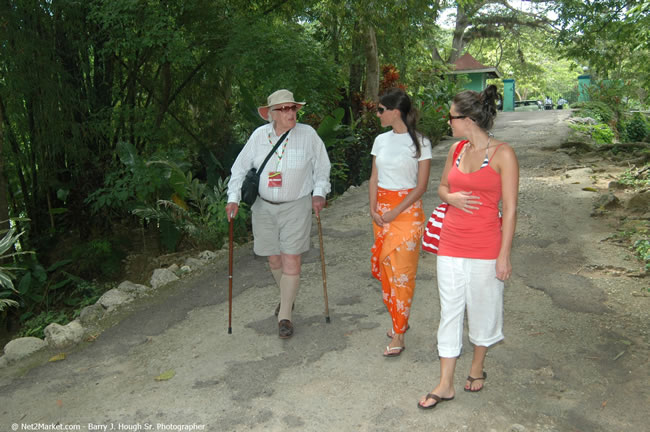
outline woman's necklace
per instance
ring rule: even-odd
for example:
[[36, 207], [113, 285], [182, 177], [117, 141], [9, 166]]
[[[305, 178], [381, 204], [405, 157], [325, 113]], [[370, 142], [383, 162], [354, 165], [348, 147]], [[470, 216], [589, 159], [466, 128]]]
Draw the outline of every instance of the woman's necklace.
[[470, 145], [474, 151], [480, 151], [489, 149], [491, 136], [488, 136], [486, 147], [480, 149], [478, 148], [470, 141]]

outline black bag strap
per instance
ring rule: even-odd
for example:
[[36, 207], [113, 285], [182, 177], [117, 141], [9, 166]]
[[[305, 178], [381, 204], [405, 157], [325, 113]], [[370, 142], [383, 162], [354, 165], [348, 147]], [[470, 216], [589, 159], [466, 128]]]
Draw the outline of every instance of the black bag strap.
[[264, 161], [260, 167], [257, 171], [257, 175], [260, 175], [263, 169], [268, 161], [271, 157], [274, 152], [278, 149], [280, 145], [284, 140], [287, 136], [291, 130], [290, 128], [288, 131], [283, 134], [270, 152], [266, 157]]

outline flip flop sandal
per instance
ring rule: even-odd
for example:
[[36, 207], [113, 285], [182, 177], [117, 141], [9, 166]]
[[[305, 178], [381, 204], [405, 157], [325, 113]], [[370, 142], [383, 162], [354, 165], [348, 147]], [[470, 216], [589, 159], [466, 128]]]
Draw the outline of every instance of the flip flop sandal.
[[481, 377], [475, 378], [468, 375], [466, 379], [466, 380], [470, 382], [470, 388], [464, 388], [465, 393], [466, 392], [478, 392], [482, 390], [484, 386], [482, 386], [478, 389], [474, 390], [471, 389], [471, 384], [475, 381], [479, 380], [483, 380], [485, 381], [487, 377], [487, 373], [483, 370], [483, 377]]
[[[395, 334], [393, 329], [391, 328], [386, 334], [388, 338], [393, 338]], [[406, 331], [408, 331], [410, 329], [410, 325], [407, 325], [407, 327]]]
[[435, 404], [427, 406], [424, 406], [418, 401], [417, 407], [421, 409], [432, 409], [436, 407], [443, 402], [450, 401], [454, 399], [454, 397], [448, 398], [443, 398], [435, 394], [431, 393], [428, 393], [425, 398], [425, 403], [427, 399], [433, 399], [437, 402]]
[[386, 357], [396, 357], [400, 355], [405, 349], [405, 347], [393, 347], [387, 346], [386, 349], [389, 352], [382, 354]]

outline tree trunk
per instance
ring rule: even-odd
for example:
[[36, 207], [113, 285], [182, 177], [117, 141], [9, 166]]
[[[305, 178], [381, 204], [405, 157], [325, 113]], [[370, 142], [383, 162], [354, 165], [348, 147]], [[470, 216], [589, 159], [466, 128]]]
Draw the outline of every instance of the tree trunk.
[[169, 106], [172, 83], [171, 65], [169, 61], [166, 61], [162, 66], [162, 81], [161, 96], [159, 102], [158, 100], [159, 105], [158, 114], [156, 119], [155, 124], [156, 129], [159, 129], [162, 123], [164, 116], [167, 111]]
[[23, 197], [23, 201], [27, 217], [33, 220], [35, 217], [35, 212], [33, 202], [33, 198], [29, 192], [29, 190], [26, 179], [23, 172], [22, 163], [20, 156], [21, 154], [18, 142], [11, 130], [11, 124], [6, 111], [4, 102], [0, 94], [0, 121], [7, 129], [7, 133], [15, 162], [16, 175], [17, 175]]
[[436, 45], [430, 47], [431, 53], [431, 57], [433, 62], [439, 62], [443, 63], [445, 62], [442, 58], [438, 49]]
[[447, 63], [452, 64], [460, 57], [465, 47], [465, 43], [463, 39], [465, 31], [469, 24], [468, 17], [465, 11], [459, 6], [457, 8], [456, 21], [455, 28], [453, 34], [452, 47]]
[[354, 116], [356, 119], [361, 111], [361, 90], [363, 74], [363, 65], [360, 60], [363, 54], [362, 39], [362, 33], [359, 29], [359, 23], [356, 21], [352, 34], [352, 61], [350, 62], [349, 75], [349, 85], [348, 90], [349, 104], [352, 110]]
[[365, 30], [365, 45], [366, 69], [365, 101], [378, 102], [379, 82], [379, 64], [377, 43], [375, 31], [372, 25], [368, 24]]
[[7, 180], [6, 175], [4, 171], [4, 157], [3, 153], [4, 147], [4, 141], [3, 124], [4, 123], [0, 122], [0, 230], [9, 229], [9, 222], [8, 224], [9, 213], [8, 211], [9, 205], [7, 197]]

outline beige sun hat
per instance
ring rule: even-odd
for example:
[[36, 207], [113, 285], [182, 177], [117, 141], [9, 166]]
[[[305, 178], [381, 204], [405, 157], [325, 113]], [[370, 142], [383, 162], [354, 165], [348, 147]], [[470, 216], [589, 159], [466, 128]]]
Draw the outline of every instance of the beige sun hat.
[[269, 110], [272, 106], [281, 104], [286, 103], [293, 103], [299, 105], [299, 109], [307, 103], [305, 102], [295, 102], [293, 94], [291, 91], [285, 89], [281, 89], [274, 92], [268, 96], [267, 101], [267, 105], [258, 107], [258, 113], [264, 120], [268, 120], [268, 116]]

